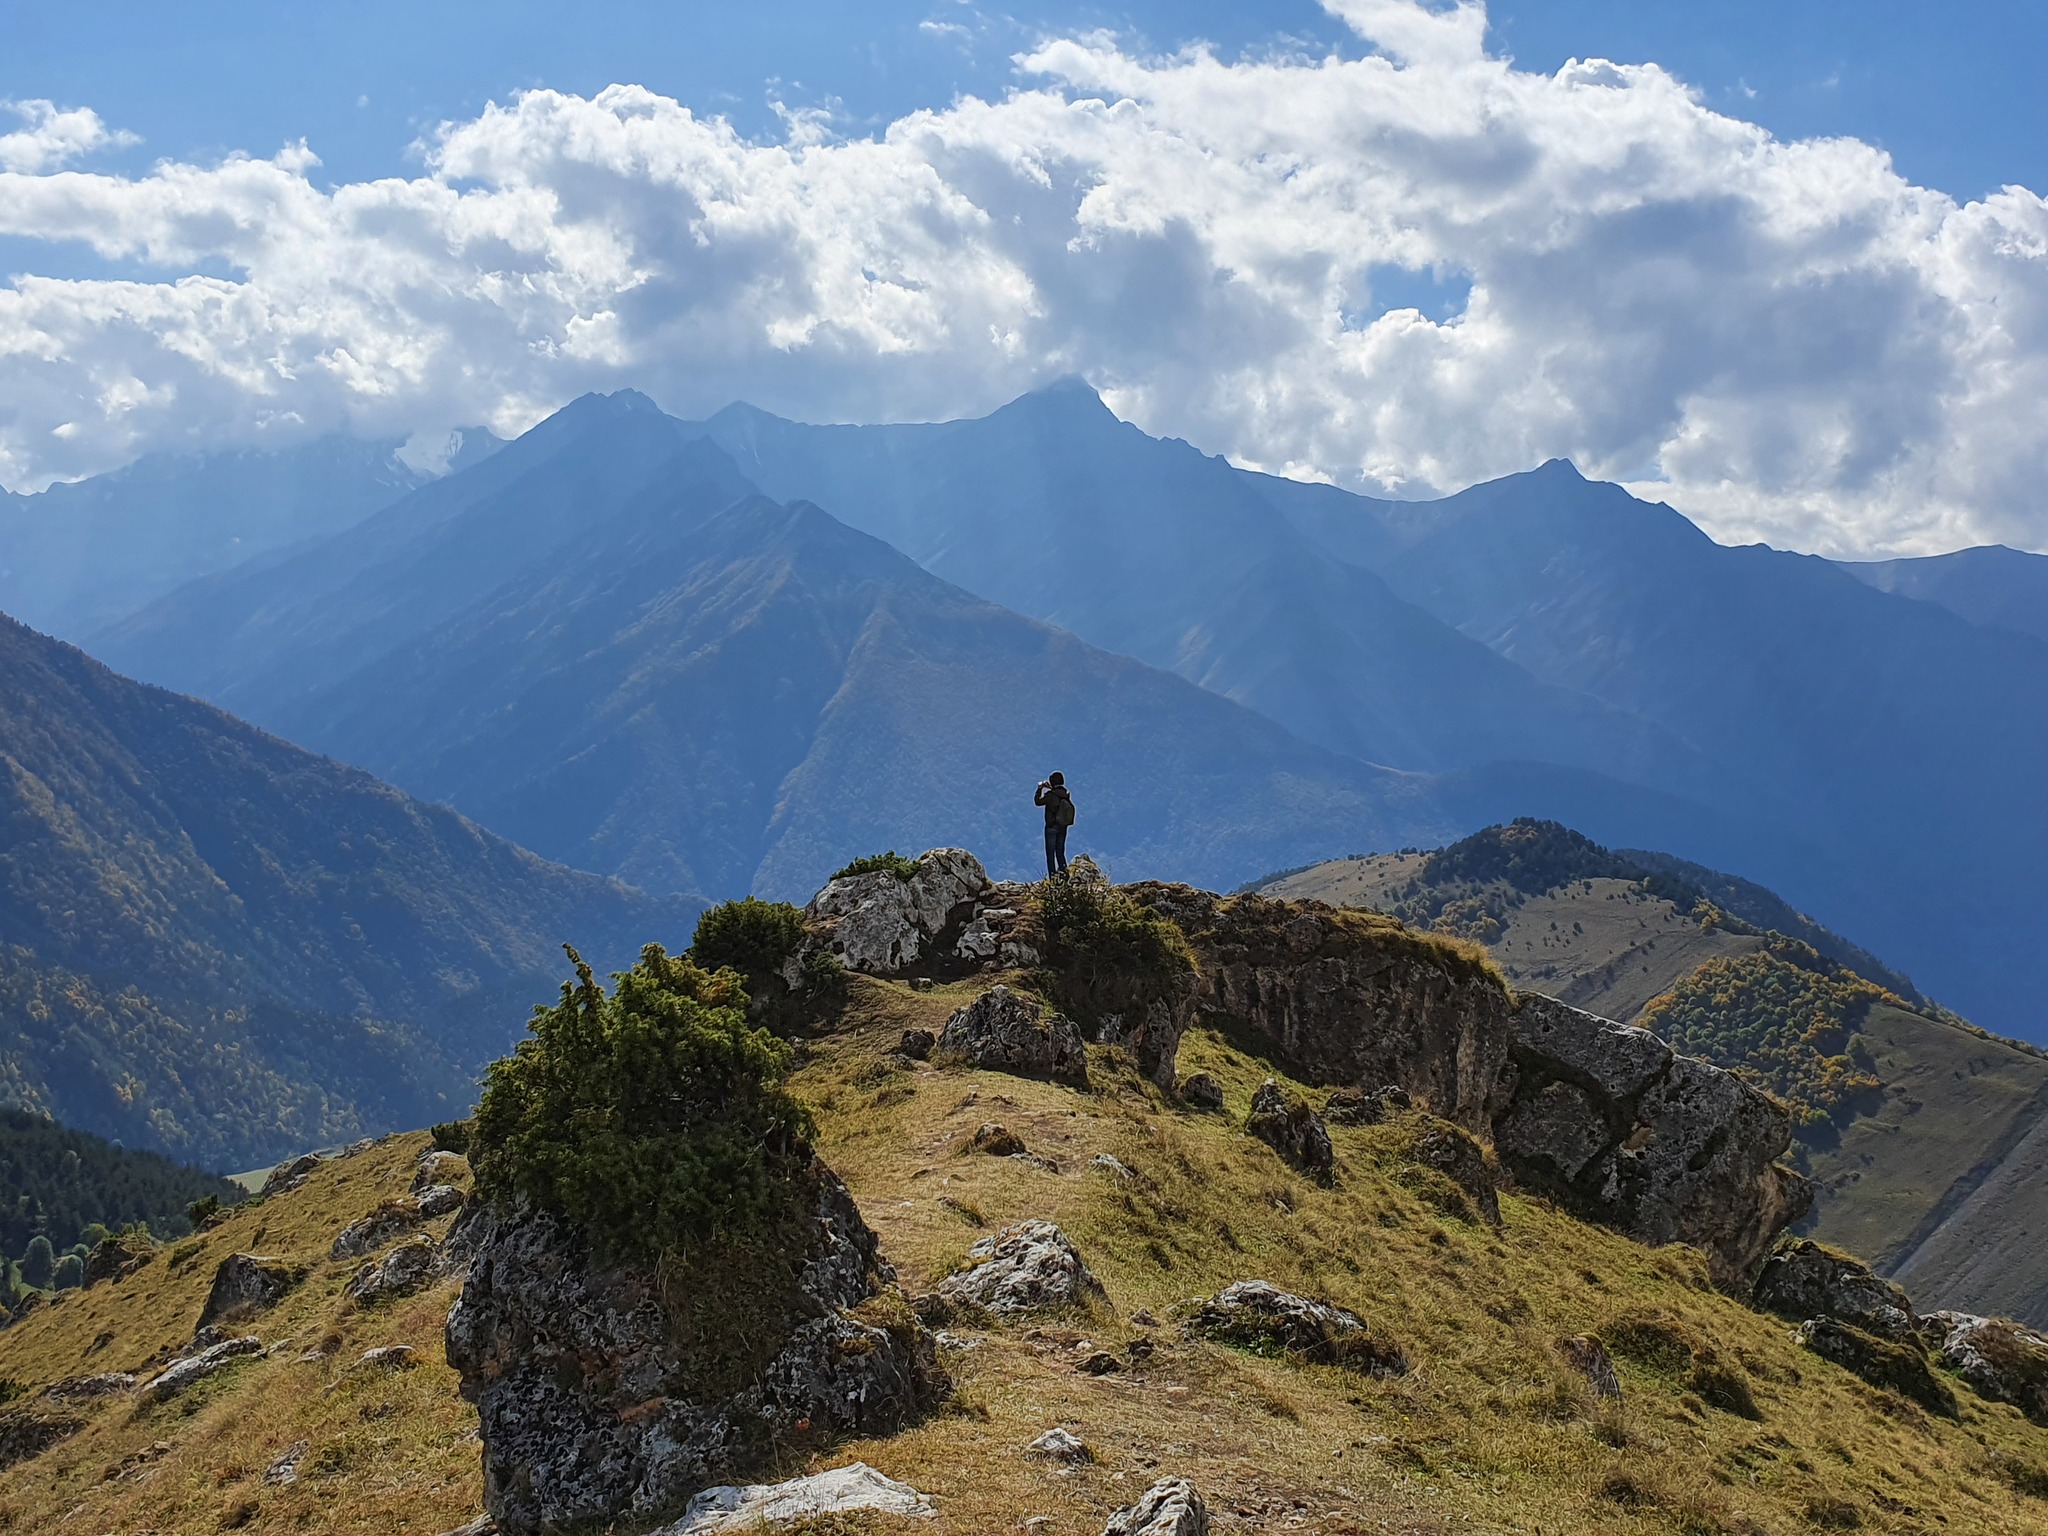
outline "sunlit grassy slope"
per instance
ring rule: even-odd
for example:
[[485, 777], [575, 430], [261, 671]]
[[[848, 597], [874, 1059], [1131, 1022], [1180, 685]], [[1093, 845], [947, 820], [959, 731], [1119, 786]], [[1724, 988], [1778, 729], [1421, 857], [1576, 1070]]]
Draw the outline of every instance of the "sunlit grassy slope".
[[[1111, 1308], [1002, 1330], [962, 1326], [946, 1357], [959, 1389], [949, 1412], [901, 1436], [836, 1448], [817, 1465], [860, 1458], [933, 1494], [940, 1533], [1000, 1533], [1042, 1516], [1045, 1536], [1096, 1536], [1108, 1513], [1167, 1472], [1194, 1478], [1226, 1531], [1567, 1533], [1914, 1532], [2048, 1532], [2048, 1432], [1961, 1389], [1962, 1421], [1936, 1420], [1796, 1348], [1786, 1326], [1711, 1290], [1695, 1253], [1646, 1249], [1510, 1194], [1499, 1230], [1465, 1223], [1404, 1154], [1413, 1124], [1336, 1129], [1340, 1176], [1329, 1190], [1303, 1180], [1239, 1128], [1252, 1090], [1269, 1068], [1226, 1040], [1199, 1030], [1183, 1046], [1183, 1071], [1210, 1070], [1226, 1084], [1227, 1113], [1196, 1116], [1171, 1107], [1112, 1053], [1091, 1052], [1091, 1091], [889, 1057], [904, 1027], [937, 1027], [979, 984], [921, 992], [858, 978], [843, 1028], [810, 1046], [794, 1085], [818, 1107], [822, 1152], [847, 1180], [910, 1290], [928, 1289], [982, 1233], [1030, 1216], [1059, 1221], [1107, 1285]], [[437, 1347], [451, 1285], [382, 1312], [352, 1312], [338, 1293], [352, 1267], [324, 1258], [339, 1227], [406, 1183], [422, 1135], [322, 1168], [304, 1189], [238, 1215], [178, 1264], [170, 1250], [129, 1280], [84, 1294], [0, 1336], [0, 1374], [31, 1384], [138, 1361], [188, 1335], [219, 1254], [253, 1246], [314, 1265], [305, 1286], [255, 1326], [287, 1347], [162, 1410], [117, 1401], [92, 1410], [86, 1431], [4, 1476], [0, 1530], [44, 1532], [443, 1531], [480, 1508], [474, 1422]], [[1175, 1304], [1244, 1277], [1336, 1299], [1400, 1342], [1415, 1369], [1387, 1382], [1244, 1355], [1181, 1337]], [[1603, 1409], [1555, 1351], [1557, 1339], [1589, 1331], [1639, 1346], [1619, 1359], [1624, 1400]], [[1760, 1418], [1745, 1418], [1702, 1401], [1688, 1348], [1749, 1384]], [[1024, 1455], [1029, 1440], [1062, 1422], [1096, 1449], [1097, 1463], [1064, 1473]], [[396, 1375], [349, 1370], [368, 1346], [412, 1342], [426, 1363]], [[1040, 1162], [967, 1152], [974, 1130], [994, 1120], [1019, 1134]], [[262, 1472], [297, 1440], [308, 1442], [297, 1483], [268, 1487]], [[1097, 1348], [1118, 1354], [1124, 1368], [1096, 1377], [1077, 1368]], [[1106, 1151], [1133, 1172], [1129, 1181], [1091, 1162]]]

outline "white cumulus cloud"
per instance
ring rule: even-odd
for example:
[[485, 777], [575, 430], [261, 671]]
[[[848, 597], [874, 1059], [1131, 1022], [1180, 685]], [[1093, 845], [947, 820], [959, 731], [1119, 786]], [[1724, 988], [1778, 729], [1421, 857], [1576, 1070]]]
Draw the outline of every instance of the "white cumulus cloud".
[[126, 147], [140, 141], [131, 133], [109, 129], [94, 110], [80, 108], [59, 109], [52, 101], [38, 100], [0, 101], [0, 110], [19, 119], [25, 126], [0, 134], [0, 171], [44, 174], [99, 150]]
[[[1536, 74], [1485, 53], [1482, 6], [1326, 0], [1366, 43], [1359, 57], [1140, 55], [1104, 33], [1049, 41], [1019, 60], [1016, 90], [909, 114], [874, 137], [846, 138], [817, 114], [790, 114], [783, 139], [759, 142], [639, 86], [615, 86], [590, 98], [536, 90], [436, 132], [419, 176], [320, 188], [308, 149], [112, 177], [21, 154], [0, 175], [0, 234], [81, 242], [134, 274], [118, 282], [17, 275], [0, 292], [0, 479], [18, 488], [107, 467], [151, 447], [335, 429], [430, 434], [473, 420], [514, 431], [584, 389], [638, 385], [685, 414], [740, 398], [810, 419], [902, 419], [978, 412], [1058, 373], [1084, 373], [1127, 418], [1253, 464], [1399, 494], [1429, 494], [1561, 456], [1679, 505], [1719, 535], [1831, 552], [1924, 551], [1989, 540], [2047, 548], [2048, 203], [2018, 186], [1967, 206], [1903, 180], [1880, 151], [1850, 139], [1789, 143], [1718, 112], [1660, 67], [1591, 60]], [[1426, 315], [1401, 296], [1432, 280], [1463, 307]]]

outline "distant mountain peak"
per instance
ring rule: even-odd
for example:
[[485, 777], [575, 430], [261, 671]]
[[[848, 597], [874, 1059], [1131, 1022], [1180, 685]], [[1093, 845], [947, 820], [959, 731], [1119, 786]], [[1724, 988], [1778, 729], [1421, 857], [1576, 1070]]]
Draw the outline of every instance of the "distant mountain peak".
[[1587, 479], [1570, 458], [1555, 457], [1545, 461], [1531, 472], [1532, 475], [1583, 482]]

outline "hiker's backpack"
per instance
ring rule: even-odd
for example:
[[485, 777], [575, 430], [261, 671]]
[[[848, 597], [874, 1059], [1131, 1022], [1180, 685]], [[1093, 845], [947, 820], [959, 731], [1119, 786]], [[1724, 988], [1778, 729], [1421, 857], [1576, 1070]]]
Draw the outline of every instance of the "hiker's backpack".
[[1055, 824], [1061, 827], [1071, 827], [1076, 819], [1076, 810], [1071, 794], [1062, 797], [1061, 801], [1055, 809]]

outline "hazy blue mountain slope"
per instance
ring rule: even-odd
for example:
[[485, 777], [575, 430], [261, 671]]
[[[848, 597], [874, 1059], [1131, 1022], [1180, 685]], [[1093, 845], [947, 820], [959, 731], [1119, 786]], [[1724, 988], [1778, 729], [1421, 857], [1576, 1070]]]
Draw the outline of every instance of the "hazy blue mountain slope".
[[179, 589], [96, 638], [94, 652], [131, 675], [199, 695], [270, 727], [293, 702], [468, 606], [505, 580], [575, 540], [587, 520], [604, 517], [681, 449], [691, 436], [639, 394], [584, 397], [474, 467], [422, 487], [335, 537], [311, 544], [281, 560], [252, 564]]
[[1938, 556], [1874, 562], [1835, 562], [1845, 571], [1878, 590], [1935, 603], [1975, 624], [2010, 629], [2048, 641], [2048, 557], [1992, 544]]
[[327, 693], [317, 742], [552, 855], [658, 885], [805, 897], [847, 857], [886, 846], [969, 845], [1014, 874], [1030, 874], [1041, 856], [1032, 784], [1054, 766], [1069, 773], [1083, 807], [1074, 845], [1101, 853], [1120, 871], [1220, 880], [1342, 840], [1400, 843], [1445, 824], [1424, 779], [1377, 769], [1306, 744], [1228, 700], [970, 596], [810, 505], [783, 506], [756, 496], [712, 515], [622, 516], [563, 563], [535, 572]]
[[808, 427], [736, 405], [705, 426], [770, 496], [810, 499], [973, 593], [1184, 677], [1269, 715], [1308, 740], [1364, 759], [1417, 770], [1461, 769], [1504, 757], [1564, 762], [1697, 794], [1712, 778], [1697, 756], [1646, 723], [1577, 693], [1538, 685], [1524, 672], [1398, 598], [1372, 573], [1329, 556], [1276, 517], [1249, 477], [1179, 441], [1160, 441], [1115, 418], [1088, 387], [1072, 381], [1025, 397], [985, 418], [924, 426]]
[[2048, 889], [2039, 878], [2048, 825], [2048, 647], [2030, 637], [1971, 625], [1936, 606], [1875, 591], [1819, 558], [1716, 544], [1680, 515], [1555, 463], [1436, 503], [1425, 533], [1382, 567], [1396, 590], [1545, 679], [1653, 718], [1726, 764], [1744, 783], [1770, 785], [1763, 818], [1794, 826], [1828, 858], [1816, 865], [1789, 842], [1739, 866], [1910, 971], [1918, 982], [1986, 1024], [2027, 1037], [2041, 1034], [2048, 961], [2036, 939], [2048, 920]]
[[125, 679], [62, 643], [0, 619], [0, 1093], [87, 1130], [237, 1166], [364, 1127], [387, 1127], [466, 1097], [475, 1067], [508, 1045], [561, 970], [560, 941], [584, 944], [602, 964], [625, 960], [644, 939], [686, 937], [691, 903], [652, 900], [614, 881], [553, 866], [444, 809], [416, 802], [363, 773], [288, 745], [200, 703]]
[[[334, 533], [433, 478], [397, 459], [398, 440], [367, 442], [332, 435], [286, 449], [150, 455], [121, 470], [31, 495], [0, 495], [0, 609], [48, 633], [79, 642], [183, 584], [287, 546]], [[478, 462], [498, 445], [489, 433], [474, 429], [464, 433], [450, 469]]]

